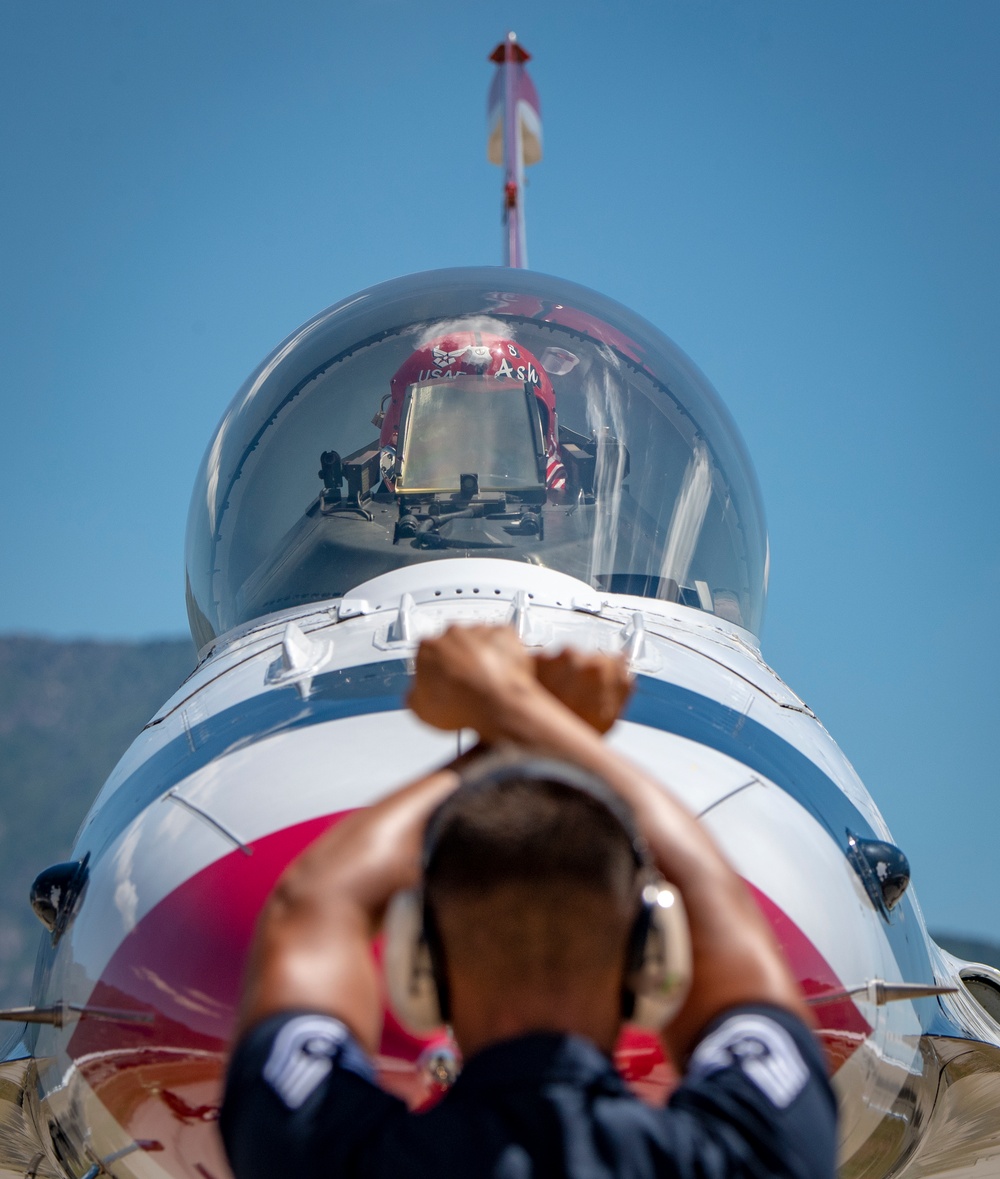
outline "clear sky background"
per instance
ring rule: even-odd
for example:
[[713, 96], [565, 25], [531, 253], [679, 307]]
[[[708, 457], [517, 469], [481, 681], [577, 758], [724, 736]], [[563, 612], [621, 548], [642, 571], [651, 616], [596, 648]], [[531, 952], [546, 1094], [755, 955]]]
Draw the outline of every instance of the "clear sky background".
[[1000, 556], [997, 372], [1000, 355], [1000, 5], [994, 0], [649, 0], [511, 0], [261, 0], [6, 2], [0, 55], [0, 337], [3, 455], [0, 471], [0, 631], [136, 638], [184, 633], [182, 537], [194, 472], [218, 418], [243, 378], [278, 341], [318, 310], [358, 289], [411, 270], [500, 261], [500, 172], [485, 163], [486, 56], [510, 26], [529, 50], [543, 108], [546, 159], [529, 173], [528, 240], [532, 266], [607, 292], [668, 333], [712, 379], [740, 425], [759, 472], [772, 538], [772, 592], [762, 640], [765, 657], [814, 708], [857, 767], [912, 862], [915, 887], [931, 926], [1000, 939], [1000, 808], [997, 765]]

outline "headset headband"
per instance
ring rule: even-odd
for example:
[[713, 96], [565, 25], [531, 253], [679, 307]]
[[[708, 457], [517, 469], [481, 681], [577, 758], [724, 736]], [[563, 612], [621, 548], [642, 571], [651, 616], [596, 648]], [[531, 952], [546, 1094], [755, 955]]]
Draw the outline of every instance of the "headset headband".
[[[663, 891], [676, 892], [659, 877], [653, 898], [648, 887], [637, 889], [635, 917], [627, 939], [621, 993], [621, 1015], [642, 1027], [657, 1030], [666, 1024], [684, 1001], [691, 978], [691, 954], [687, 923], [680, 897], [675, 894], [673, 903], [663, 907]], [[451, 1019], [445, 948], [424, 888], [398, 893], [388, 908], [383, 963], [391, 1002], [402, 1023], [417, 1032], [430, 1032]], [[560, 785], [589, 796], [610, 816], [627, 837], [636, 868], [636, 880], [641, 882], [651, 866], [630, 808], [600, 777], [560, 760], [531, 756], [509, 745], [484, 755], [460, 772], [460, 785], [432, 814], [425, 828], [422, 859], [425, 875], [449, 819], [457, 808], [456, 801], [470, 791], [489, 791], [516, 780]]]
[[459, 772], [460, 782], [458, 788], [436, 808], [426, 823], [423, 842], [422, 865], [425, 873], [435, 852], [441, 834], [458, 801], [470, 793], [482, 793], [516, 780], [563, 785], [590, 797], [612, 816], [627, 836], [637, 870], [648, 864], [644, 841], [637, 828], [630, 808], [601, 778], [578, 766], [557, 759], [534, 756], [508, 749], [484, 754]]

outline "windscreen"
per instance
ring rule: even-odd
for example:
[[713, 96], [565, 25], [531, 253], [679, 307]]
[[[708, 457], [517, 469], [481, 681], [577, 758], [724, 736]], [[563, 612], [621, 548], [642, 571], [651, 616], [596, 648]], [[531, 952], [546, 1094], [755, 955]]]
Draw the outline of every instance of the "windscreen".
[[411, 386], [405, 394], [399, 450], [399, 476], [395, 480], [396, 493], [460, 492], [462, 475], [475, 477], [478, 490], [510, 491], [544, 486], [544, 478], [539, 471], [540, 431], [532, 392], [521, 384], [498, 385], [493, 379], [463, 379]]
[[192, 499], [187, 542], [188, 609], [195, 641], [201, 647], [230, 628], [274, 612], [340, 597], [374, 576], [417, 562], [456, 557], [491, 557], [552, 567], [602, 590], [673, 601], [758, 631], [766, 596], [767, 540], [755, 477], [737, 430], [707, 380], [659, 331], [619, 305], [579, 286], [527, 271], [484, 268], [414, 275], [373, 288], [322, 313], [286, 340], [251, 377], [228, 408], [203, 460]]

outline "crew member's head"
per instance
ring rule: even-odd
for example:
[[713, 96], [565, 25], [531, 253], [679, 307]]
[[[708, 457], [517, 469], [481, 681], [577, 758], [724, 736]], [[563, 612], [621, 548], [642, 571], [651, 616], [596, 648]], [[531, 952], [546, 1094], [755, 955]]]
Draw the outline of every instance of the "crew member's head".
[[661, 881], [653, 885], [629, 811], [605, 784], [576, 768], [556, 762], [522, 759], [477, 770], [433, 815], [427, 827], [420, 921], [435, 997], [463, 1052], [537, 1029], [584, 1034], [610, 1052], [624, 1018], [633, 1014], [636, 980], [645, 971], [664, 997], [673, 985], [658, 906], [674, 900]]
[[610, 811], [593, 797], [563, 783], [514, 777], [488, 790], [462, 792], [438, 815], [434, 849], [425, 873], [425, 900], [440, 939], [441, 971], [446, 982], [452, 1022], [460, 1041], [463, 1024], [488, 1009], [492, 1019], [523, 1020], [538, 1027], [585, 1022], [589, 1027], [562, 1027], [613, 1042], [619, 1026], [627, 944], [637, 905], [636, 866], [628, 836]]
[[[558, 457], [558, 430], [554, 390], [548, 374], [533, 354], [514, 340], [485, 332], [455, 331], [438, 337], [412, 353], [391, 379], [388, 403], [381, 418], [380, 439], [383, 475], [391, 488], [407, 394], [417, 387], [453, 384], [453, 391], [464, 390], [474, 394], [483, 394], [519, 386], [532, 394], [546, 467], [546, 486], [559, 491], [565, 486], [565, 472]], [[478, 415], [469, 420], [444, 421], [422, 428], [435, 430], [435, 445], [440, 450], [450, 446], [457, 450], [461, 439], [478, 423], [488, 429], [491, 407], [484, 403]]]

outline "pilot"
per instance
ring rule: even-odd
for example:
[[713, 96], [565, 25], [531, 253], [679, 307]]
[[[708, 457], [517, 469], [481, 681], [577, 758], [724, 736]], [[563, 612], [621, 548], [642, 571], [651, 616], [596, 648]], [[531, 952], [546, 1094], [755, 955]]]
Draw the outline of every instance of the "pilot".
[[534, 394], [539, 414], [546, 459], [546, 487], [558, 497], [565, 492], [567, 476], [559, 451], [558, 430], [554, 390], [548, 374], [533, 354], [515, 341], [485, 332], [457, 331], [441, 336], [415, 351], [391, 378], [387, 409], [376, 414], [376, 423], [381, 419], [380, 444], [383, 479], [391, 490], [393, 484], [392, 469], [395, 458], [405, 394], [411, 386], [422, 383], [487, 377], [491, 383], [520, 384], [528, 387]]
[[[262, 914], [249, 967], [220, 1122], [235, 1179], [270, 1179], [279, 1174], [337, 1177], [478, 1176], [508, 1179], [671, 1175], [712, 1179], [736, 1175], [832, 1179], [835, 1165], [835, 1102], [803, 1000], [767, 925], [745, 887], [702, 827], [663, 788], [602, 740], [629, 693], [624, 664], [603, 654], [531, 658], [510, 629], [454, 628], [420, 646], [409, 704], [418, 717], [442, 730], [476, 729], [483, 743], [475, 751], [337, 823], [286, 871]], [[381, 1035], [382, 989], [371, 945], [390, 898], [423, 882], [422, 936], [432, 950], [430, 979], [413, 974], [413, 986], [446, 1013], [465, 1064], [455, 1083], [431, 1110], [416, 1115], [375, 1083], [372, 1059]], [[629, 1093], [610, 1057], [636, 985], [632, 971], [641, 860], [657, 868], [682, 894], [690, 923], [693, 986], [663, 1037], [683, 1076], [666, 1109], [653, 1108]]]

